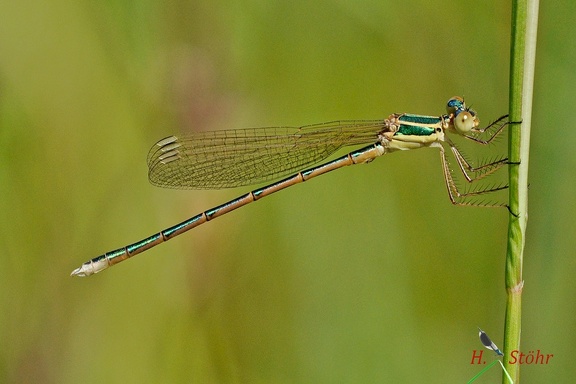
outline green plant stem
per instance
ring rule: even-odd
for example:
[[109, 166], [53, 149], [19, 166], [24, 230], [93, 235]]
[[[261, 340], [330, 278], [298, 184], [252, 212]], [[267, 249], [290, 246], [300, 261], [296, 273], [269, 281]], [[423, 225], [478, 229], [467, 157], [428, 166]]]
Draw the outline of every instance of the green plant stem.
[[[510, 125], [509, 146], [509, 159], [511, 163], [509, 167], [509, 198], [510, 216], [508, 232], [508, 242], [505, 277], [507, 296], [504, 342], [504, 364], [507, 371], [515, 383], [519, 383], [519, 364], [512, 365], [509, 361], [511, 351], [520, 350], [521, 310], [521, 299], [524, 282], [522, 276], [523, 256], [527, 218], [528, 170], [530, 128], [531, 124], [533, 86], [538, 8], [538, 0], [514, 0], [512, 12], [512, 27], [509, 111], [510, 121], [523, 123]], [[503, 383], [507, 382], [507, 376], [503, 375]]]

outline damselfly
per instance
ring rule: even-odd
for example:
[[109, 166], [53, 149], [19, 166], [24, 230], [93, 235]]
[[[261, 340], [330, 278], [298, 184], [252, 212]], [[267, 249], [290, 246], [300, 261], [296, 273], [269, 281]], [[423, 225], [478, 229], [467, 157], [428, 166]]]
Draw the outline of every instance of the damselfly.
[[[452, 97], [447, 104], [447, 113], [438, 117], [409, 114], [393, 114], [384, 120], [337, 121], [300, 127], [276, 127], [206, 132], [180, 138], [171, 136], [161, 140], [153, 146], [148, 155], [149, 178], [152, 184], [170, 188], [215, 189], [236, 187], [274, 180], [281, 180], [255, 190], [197, 215], [185, 221], [135, 243], [106, 253], [87, 262], [72, 272], [72, 276], [90, 276], [224, 214], [283, 189], [345, 166], [370, 162], [379, 156], [396, 151], [432, 147], [439, 148], [444, 178], [451, 203], [458, 205], [484, 205], [469, 199], [477, 196], [505, 189], [506, 185], [495, 185], [464, 191], [457, 187], [448, 159], [446, 149], [450, 149], [465, 180], [471, 183], [489, 175], [509, 162], [505, 156], [475, 167], [467, 160], [447, 134], [454, 134], [484, 145], [491, 143], [509, 122], [507, 114], [484, 128], [479, 128], [479, 120], [476, 112], [466, 106], [462, 97]], [[368, 144], [369, 145], [317, 166], [306, 168], [327, 158], [341, 147]]]

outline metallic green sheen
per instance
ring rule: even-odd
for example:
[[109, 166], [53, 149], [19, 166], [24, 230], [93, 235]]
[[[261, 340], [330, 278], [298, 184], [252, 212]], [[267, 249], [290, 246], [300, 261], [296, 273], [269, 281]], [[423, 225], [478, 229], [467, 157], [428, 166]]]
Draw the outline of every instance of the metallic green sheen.
[[435, 132], [435, 128], [430, 126], [438, 125], [441, 121], [441, 118], [437, 117], [406, 114], [400, 117], [399, 120], [400, 122], [421, 124], [430, 125], [429, 127], [425, 126], [416, 126], [409, 124], [401, 124], [398, 130], [395, 135], [406, 135], [425, 136], [429, 136]]
[[401, 116], [400, 115], [399, 119], [401, 122], [412, 123], [424, 124], [429, 125], [433, 125], [437, 124], [441, 122], [441, 118], [440, 117], [416, 115], [410, 114], [405, 114]]
[[433, 128], [420, 126], [402, 125], [401, 125], [395, 135], [407, 135], [424, 136], [428, 136], [434, 133], [435, 129]]

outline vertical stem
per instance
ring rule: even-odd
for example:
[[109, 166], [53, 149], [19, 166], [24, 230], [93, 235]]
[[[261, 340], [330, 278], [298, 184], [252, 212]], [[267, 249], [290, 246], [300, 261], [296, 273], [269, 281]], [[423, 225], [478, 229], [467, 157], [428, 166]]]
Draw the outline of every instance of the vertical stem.
[[[509, 138], [509, 159], [511, 163], [509, 167], [509, 205], [510, 209], [505, 278], [507, 297], [504, 343], [504, 362], [506, 370], [510, 375], [515, 383], [519, 383], [519, 364], [510, 364], [509, 358], [512, 351], [520, 350], [521, 316], [521, 296], [524, 282], [522, 276], [523, 256], [527, 219], [528, 167], [533, 85], [538, 11], [538, 0], [513, 0], [512, 19], [511, 62], [509, 108], [510, 121], [522, 121], [522, 124], [511, 124]], [[503, 383], [507, 383], [507, 376], [503, 375]]]

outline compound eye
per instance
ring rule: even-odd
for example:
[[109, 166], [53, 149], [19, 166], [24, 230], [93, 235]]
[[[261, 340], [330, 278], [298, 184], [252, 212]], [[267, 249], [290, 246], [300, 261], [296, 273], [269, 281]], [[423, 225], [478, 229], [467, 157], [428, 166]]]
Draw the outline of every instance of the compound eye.
[[468, 133], [474, 128], [478, 125], [478, 119], [474, 115], [467, 111], [462, 111], [454, 117], [454, 127], [458, 133], [463, 135]]
[[464, 111], [466, 109], [465, 107], [465, 103], [462, 97], [457, 96], [453, 96], [447, 103], [447, 113], [450, 114], [456, 114], [460, 111]]

